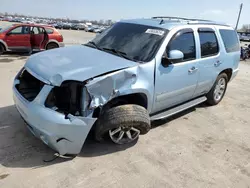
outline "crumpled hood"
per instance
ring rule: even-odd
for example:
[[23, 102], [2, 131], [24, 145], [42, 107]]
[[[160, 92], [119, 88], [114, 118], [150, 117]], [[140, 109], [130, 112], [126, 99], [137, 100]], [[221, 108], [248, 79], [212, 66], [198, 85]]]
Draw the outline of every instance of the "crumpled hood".
[[39, 77], [50, 82], [52, 84], [56, 86], [60, 86], [63, 81], [67, 80], [84, 81], [91, 78], [110, 72], [117, 70], [135, 66], [138, 64], [136, 62], [130, 61], [108, 53], [90, 47], [79, 45], [81, 46], [74, 46], [61, 48], [50, 50], [40, 53], [33, 55], [26, 61], [25, 67], [30, 73], [37, 77]]

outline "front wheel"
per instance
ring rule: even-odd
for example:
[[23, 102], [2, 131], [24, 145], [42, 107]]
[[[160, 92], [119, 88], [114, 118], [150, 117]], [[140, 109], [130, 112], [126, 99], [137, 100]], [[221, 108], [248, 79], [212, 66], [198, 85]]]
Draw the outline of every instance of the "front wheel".
[[3, 45], [0, 44], [0, 54], [1, 56], [4, 52], [4, 48]]
[[207, 103], [211, 105], [218, 105], [216, 104], [220, 103], [224, 96], [227, 89], [228, 79], [228, 78], [227, 74], [223, 73], [217, 77], [217, 78], [214, 85], [210, 91], [207, 95]]
[[123, 105], [114, 107], [108, 110], [102, 114], [99, 118], [97, 122], [97, 125], [95, 129], [95, 136], [96, 140], [101, 141], [106, 134], [114, 143], [121, 145], [126, 144], [136, 141], [139, 137], [140, 134], [146, 134], [150, 129], [151, 128], [150, 123], [150, 118], [146, 109], [145, 108], [138, 105], [133, 105], [129, 104], [131, 105]]

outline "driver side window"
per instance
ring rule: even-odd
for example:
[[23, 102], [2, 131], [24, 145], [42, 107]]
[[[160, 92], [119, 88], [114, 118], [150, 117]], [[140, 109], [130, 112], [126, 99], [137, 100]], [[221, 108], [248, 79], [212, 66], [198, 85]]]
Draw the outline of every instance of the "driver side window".
[[183, 61], [188, 61], [196, 59], [196, 50], [194, 33], [190, 31], [191, 32], [179, 32], [172, 38], [167, 47], [167, 53], [168, 55], [171, 50], [177, 50], [181, 51], [184, 55]]
[[17, 27], [9, 32], [11, 34], [22, 34], [22, 26], [18, 26], [20, 27]]

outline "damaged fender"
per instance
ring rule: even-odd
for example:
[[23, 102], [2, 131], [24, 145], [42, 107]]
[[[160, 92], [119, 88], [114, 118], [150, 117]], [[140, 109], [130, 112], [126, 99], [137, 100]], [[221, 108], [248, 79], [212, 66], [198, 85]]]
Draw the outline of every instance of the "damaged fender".
[[153, 71], [149, 71], [146, 69], [152, 69], [152, 64], [143, 64], [135, 67], [125, 69], [99, 77], [95, 78], [87, 83], [86, 86], [91, 98], [91, 101], [89, 107], [90, 109], [94, 109], [103, 106], [111, 100], [117, 97], [135, 93], [142, 93], [146, 95], [148, 100], [148, 111], [150, 111], [152, 106], [153, 96], [149, 91], [154, 91], [154, 84], [149, 81], [150, 79], [153, 83], [154, 78]]

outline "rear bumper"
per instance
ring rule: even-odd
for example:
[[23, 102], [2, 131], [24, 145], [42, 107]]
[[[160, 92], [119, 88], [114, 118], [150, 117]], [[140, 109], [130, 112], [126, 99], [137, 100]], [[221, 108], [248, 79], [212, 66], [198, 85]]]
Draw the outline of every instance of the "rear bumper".
[[80, 153], [81, 149], [90, 130], [96, 120], [95, 118], [79, 117], [71, 116], [65, 120], [65, 115], [57, 112], [51, 109], [47, 108], [43, 105], [46, 98], [53, 86], [45, 85], [44, 87], [35, 99], [31, 102], [29, 102], [20, 95], [16, 88], [14, 83], [13, 90], [13, 98], [17, 109], [22, 117], [28, 125], [29, 130], [38, 138], [40, 139], [47, 145], [58, 152], [62, 155], [69, 154], [76, 154]]
[[239, 68], [234, 70], [233, 71], [230, 81], [232, 81], [237, 75], [239, 71]]

